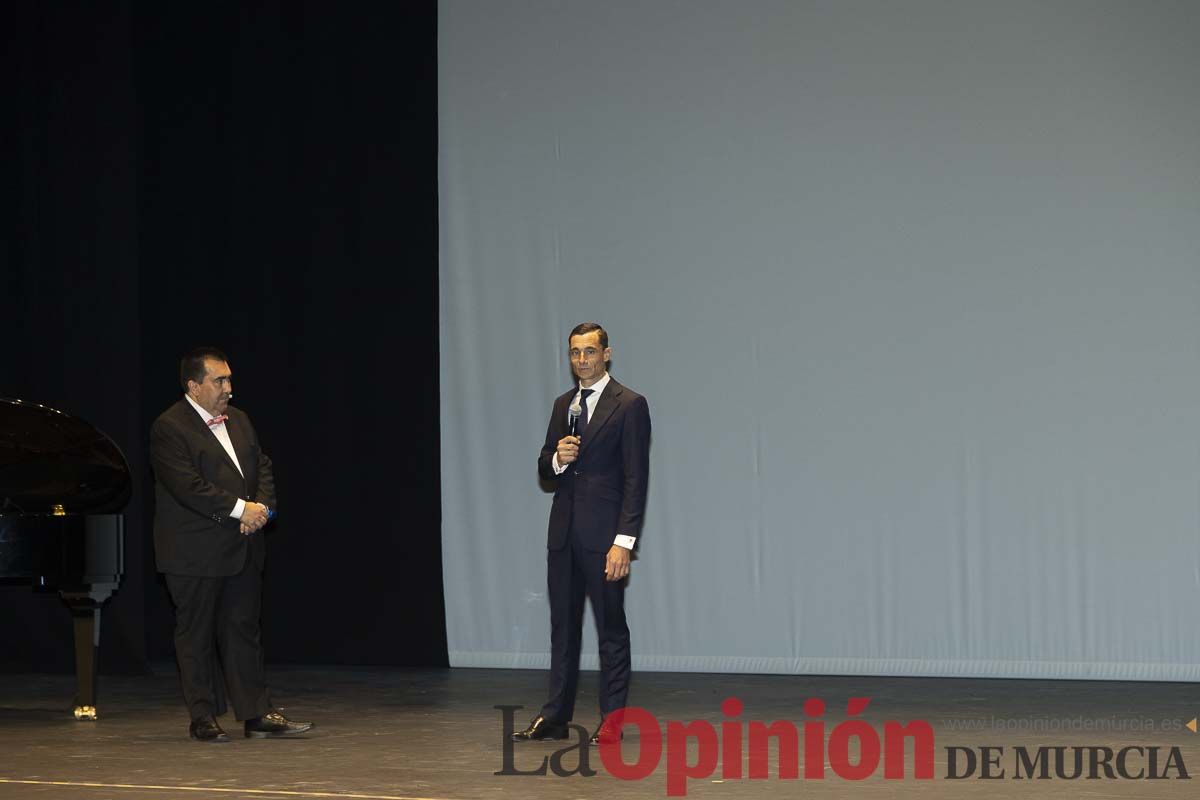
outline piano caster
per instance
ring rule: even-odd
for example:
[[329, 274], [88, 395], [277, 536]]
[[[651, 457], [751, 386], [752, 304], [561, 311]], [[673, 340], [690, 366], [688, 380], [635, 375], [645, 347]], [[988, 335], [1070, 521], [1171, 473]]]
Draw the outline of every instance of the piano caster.
[[93, 706], [84, 705], [82, 706], [76, 706], [74, 710], [74, 715], [77, 720], [84, 721], [95, 721], [97, 718], [97, 709]]

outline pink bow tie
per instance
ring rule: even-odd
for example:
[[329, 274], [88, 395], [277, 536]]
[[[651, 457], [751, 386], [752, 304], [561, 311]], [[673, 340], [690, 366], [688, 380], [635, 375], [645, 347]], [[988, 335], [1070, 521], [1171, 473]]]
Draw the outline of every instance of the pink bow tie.
[[223, 423], [228, 419], [228, 415], [220, 415], [211, 419], [207, 423], [209, 427], [214, 427]]

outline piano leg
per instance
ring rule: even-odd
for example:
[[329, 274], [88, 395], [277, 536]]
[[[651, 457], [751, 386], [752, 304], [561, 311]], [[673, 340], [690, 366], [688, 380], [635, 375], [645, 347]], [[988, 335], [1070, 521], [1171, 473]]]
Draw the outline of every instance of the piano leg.
[[60, 595], [70, 608], [73, 618], [77, 687], [77, 692], [74, 715], [77, 720], [97, 720], [97, 670], [101, 607], [115, 590], [116, 584], [94, 583], [90, 591], [82, 592], [61, 591]]
[[77, 684], [77, 693], [74, 713], [76, 720], [93, 720], [97, 719], [96, 704], [96, 690], [97, 686], [96, 667], [99, 640], [100, 606], [91, 608], [72, 606]]

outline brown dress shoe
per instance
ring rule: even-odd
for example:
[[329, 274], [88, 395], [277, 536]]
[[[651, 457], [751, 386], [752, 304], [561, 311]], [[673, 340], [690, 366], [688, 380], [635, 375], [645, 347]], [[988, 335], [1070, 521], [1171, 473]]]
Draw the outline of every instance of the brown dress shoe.
[[205, 716], [192, 721], [189, 727], [189, 733], [190, 737], [199, 741], [211, 743], [221, 743], [228, 742], [232, 740], [212, 716]]
[[510, 738], [514, 741], [523, 741], [555, 739], [559, 740], [568, 738], [569, 733], [566, 722], [555, 722], [545, 719], [542, 715], [537, 715], [525, 730], [512, 733]]

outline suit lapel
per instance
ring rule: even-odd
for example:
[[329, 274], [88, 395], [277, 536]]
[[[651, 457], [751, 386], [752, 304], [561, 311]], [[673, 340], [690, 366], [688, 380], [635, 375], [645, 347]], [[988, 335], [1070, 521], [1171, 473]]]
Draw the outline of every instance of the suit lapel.
[[556, 399], [554, 407], [554, 413], [560, 432], [560, 438], [568, 434], [569, 430], [569, 423], [568, 410], [577, 390], [574, 389]]
[[620, 403], [619, 398], [623, 391], [623, 387], [612, 378], [599, 399], [594, 416], [588, 420], [580, 449], [580, 453], [586, 450]]
[[[244, 476], [230, 457], [228, 453], [212, 431], [205, 422], [186, 399], [180, 399], [184, 415], [189, 421], [188, 423], [207, 448], [212, 452], [218, 453], [234, 471]], [[238, 438], [231, 432], [231, 439], [240, 462], [243, 458], [242, 449], [238, 447]], [[226, 425], [228, 430], [230, 420], [226, 420]]]
[[231, 417], [225, 424], [230, 437], [231, 443], [237, 456], [238, 463], [242, 466], [240, 471], [248, 486], [248, 475], [250, 460], [250, 452], [246, 438], [242, 429]]

